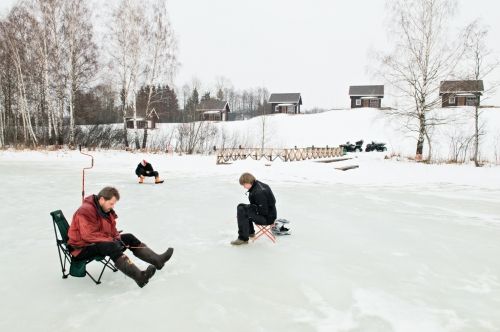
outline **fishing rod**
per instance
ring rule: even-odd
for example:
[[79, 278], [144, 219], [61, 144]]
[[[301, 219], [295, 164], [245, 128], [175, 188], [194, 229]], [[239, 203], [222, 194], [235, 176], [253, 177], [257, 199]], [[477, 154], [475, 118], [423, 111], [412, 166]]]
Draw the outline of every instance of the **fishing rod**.
[[81, 150], [81, 145], [79, 145], [79, 149], [81, 154], [89, 156], [92, 158], [91, 165], [91, 167], [89, 167], [83, 168], [82, 173], [82, 204], [84, 203], [84, 199], [85, 193], [84, 186], [85, 170], [93, 168], [94, 164], [94, 159], [92, 155], [85, 153], [84, 154]]
[[220, 228], [224, 227], [226, 225], [230, 222], [236, 219], [238, 217], [236, 216], [232, 218], [220, 226]]

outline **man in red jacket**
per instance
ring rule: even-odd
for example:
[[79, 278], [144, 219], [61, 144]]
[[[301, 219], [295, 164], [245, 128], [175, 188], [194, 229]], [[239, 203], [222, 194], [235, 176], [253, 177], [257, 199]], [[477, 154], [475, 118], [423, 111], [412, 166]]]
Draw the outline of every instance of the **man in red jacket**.
[[[169, 248], [165, 253], [159, 255], [154, 252], [132, 234], [120, 234], [117, 230], [115, 221], [118, 217], [113, 209], [116, 202], [121, 198], [117, 189], [113, 187], [105, 187], [96, 195], [91, 195], [85, 198], [83, 205], [75, 212], [68, 233], [69, 239], [68, 243], [73, 249], [71, 253], [76, 260], [83, 260], [97, 255], [108, 256], [112, 259], [117, 269], [136, 281], [141, 288], [146, 285], [157, 269], [160, 270], [173, 254], [173, 248]], [[127, 248], [138, 258], [150, 264], [145, 271], [142, 271], [123, 253]]]

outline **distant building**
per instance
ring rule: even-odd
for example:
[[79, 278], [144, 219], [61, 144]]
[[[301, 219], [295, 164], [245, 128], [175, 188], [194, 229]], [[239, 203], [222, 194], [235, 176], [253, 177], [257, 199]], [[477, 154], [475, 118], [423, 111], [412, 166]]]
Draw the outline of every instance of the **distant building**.
[[381, 100], [384, 96], [384, 85], [366, 85], [364, 86], [349, 86], [349, 94], [351, 101], [351, 108], [359, 108], [364, 107], [381, 108]]
[[484, 86], [482, 80], [467, 80], [463, 81], [442, 81], [440, 85], [440, 89], [439, 94], [441, 97], [442, 107], [463, 106], [475, 106], [477, 101], [477, 105], [480, 105], [480, 97], [484, 91]]
[[271, 113], [279, 113], [300, 114], [300, 105], [302, 105], [301, 93], [274, 93], [270, 95], [268, 103], [271, 105]]
[[[159, 117], [154, 108], [150, 113], [148, 123], [148, 128], [151, 129], [155, 129], [156, 127], [156, 123], [159, 122]], [[144, 117], [136, 117], [137, 128], [142, 130], [145, 126], [146, 121]], [[126, 117], [126, 122], [128, 130], [129, 129], [133, 129], [134, 127], [134, 121], [133, 117], [128, 116], [130, 117]]]
[[199, 115], [200, 120], [213, 121], [228, 121], [229, 118], [228, 115], [230, 111], [229, 105], [227, 101], [211, 100], [202, 101], [197, 107], [195, 111], [200, 112]]

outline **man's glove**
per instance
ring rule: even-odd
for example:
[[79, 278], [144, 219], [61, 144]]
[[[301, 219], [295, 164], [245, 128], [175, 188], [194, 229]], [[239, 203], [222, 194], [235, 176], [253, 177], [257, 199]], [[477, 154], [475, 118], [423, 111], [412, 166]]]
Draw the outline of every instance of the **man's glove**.
[[252, 204], [248, 204], [247, 207], [248, 210], [252, 210], [254, 212], [258, 214], [257, 206]]
[[115, 241], [119, 243], [122, 248], [123, 252], [126, 248], [126, 244], [120, 239], [115, 239]]

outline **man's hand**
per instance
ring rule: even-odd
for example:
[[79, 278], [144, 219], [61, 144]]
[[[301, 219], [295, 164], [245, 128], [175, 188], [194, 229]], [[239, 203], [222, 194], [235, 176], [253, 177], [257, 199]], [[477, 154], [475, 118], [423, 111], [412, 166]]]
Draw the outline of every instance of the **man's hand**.
[[146, 174], [149, 174], [149, 171], [146, 171]]
[[115, 241], [119, 243], [121, 246], [123, 251], [124, 250], [126, 249], [126, 244], [120, 239], [115, 239]]
[[252, 210], [254, 212], [258, 214], [257, 206], [252, 204], [248, 204], [247, 207], [248, 210]]

